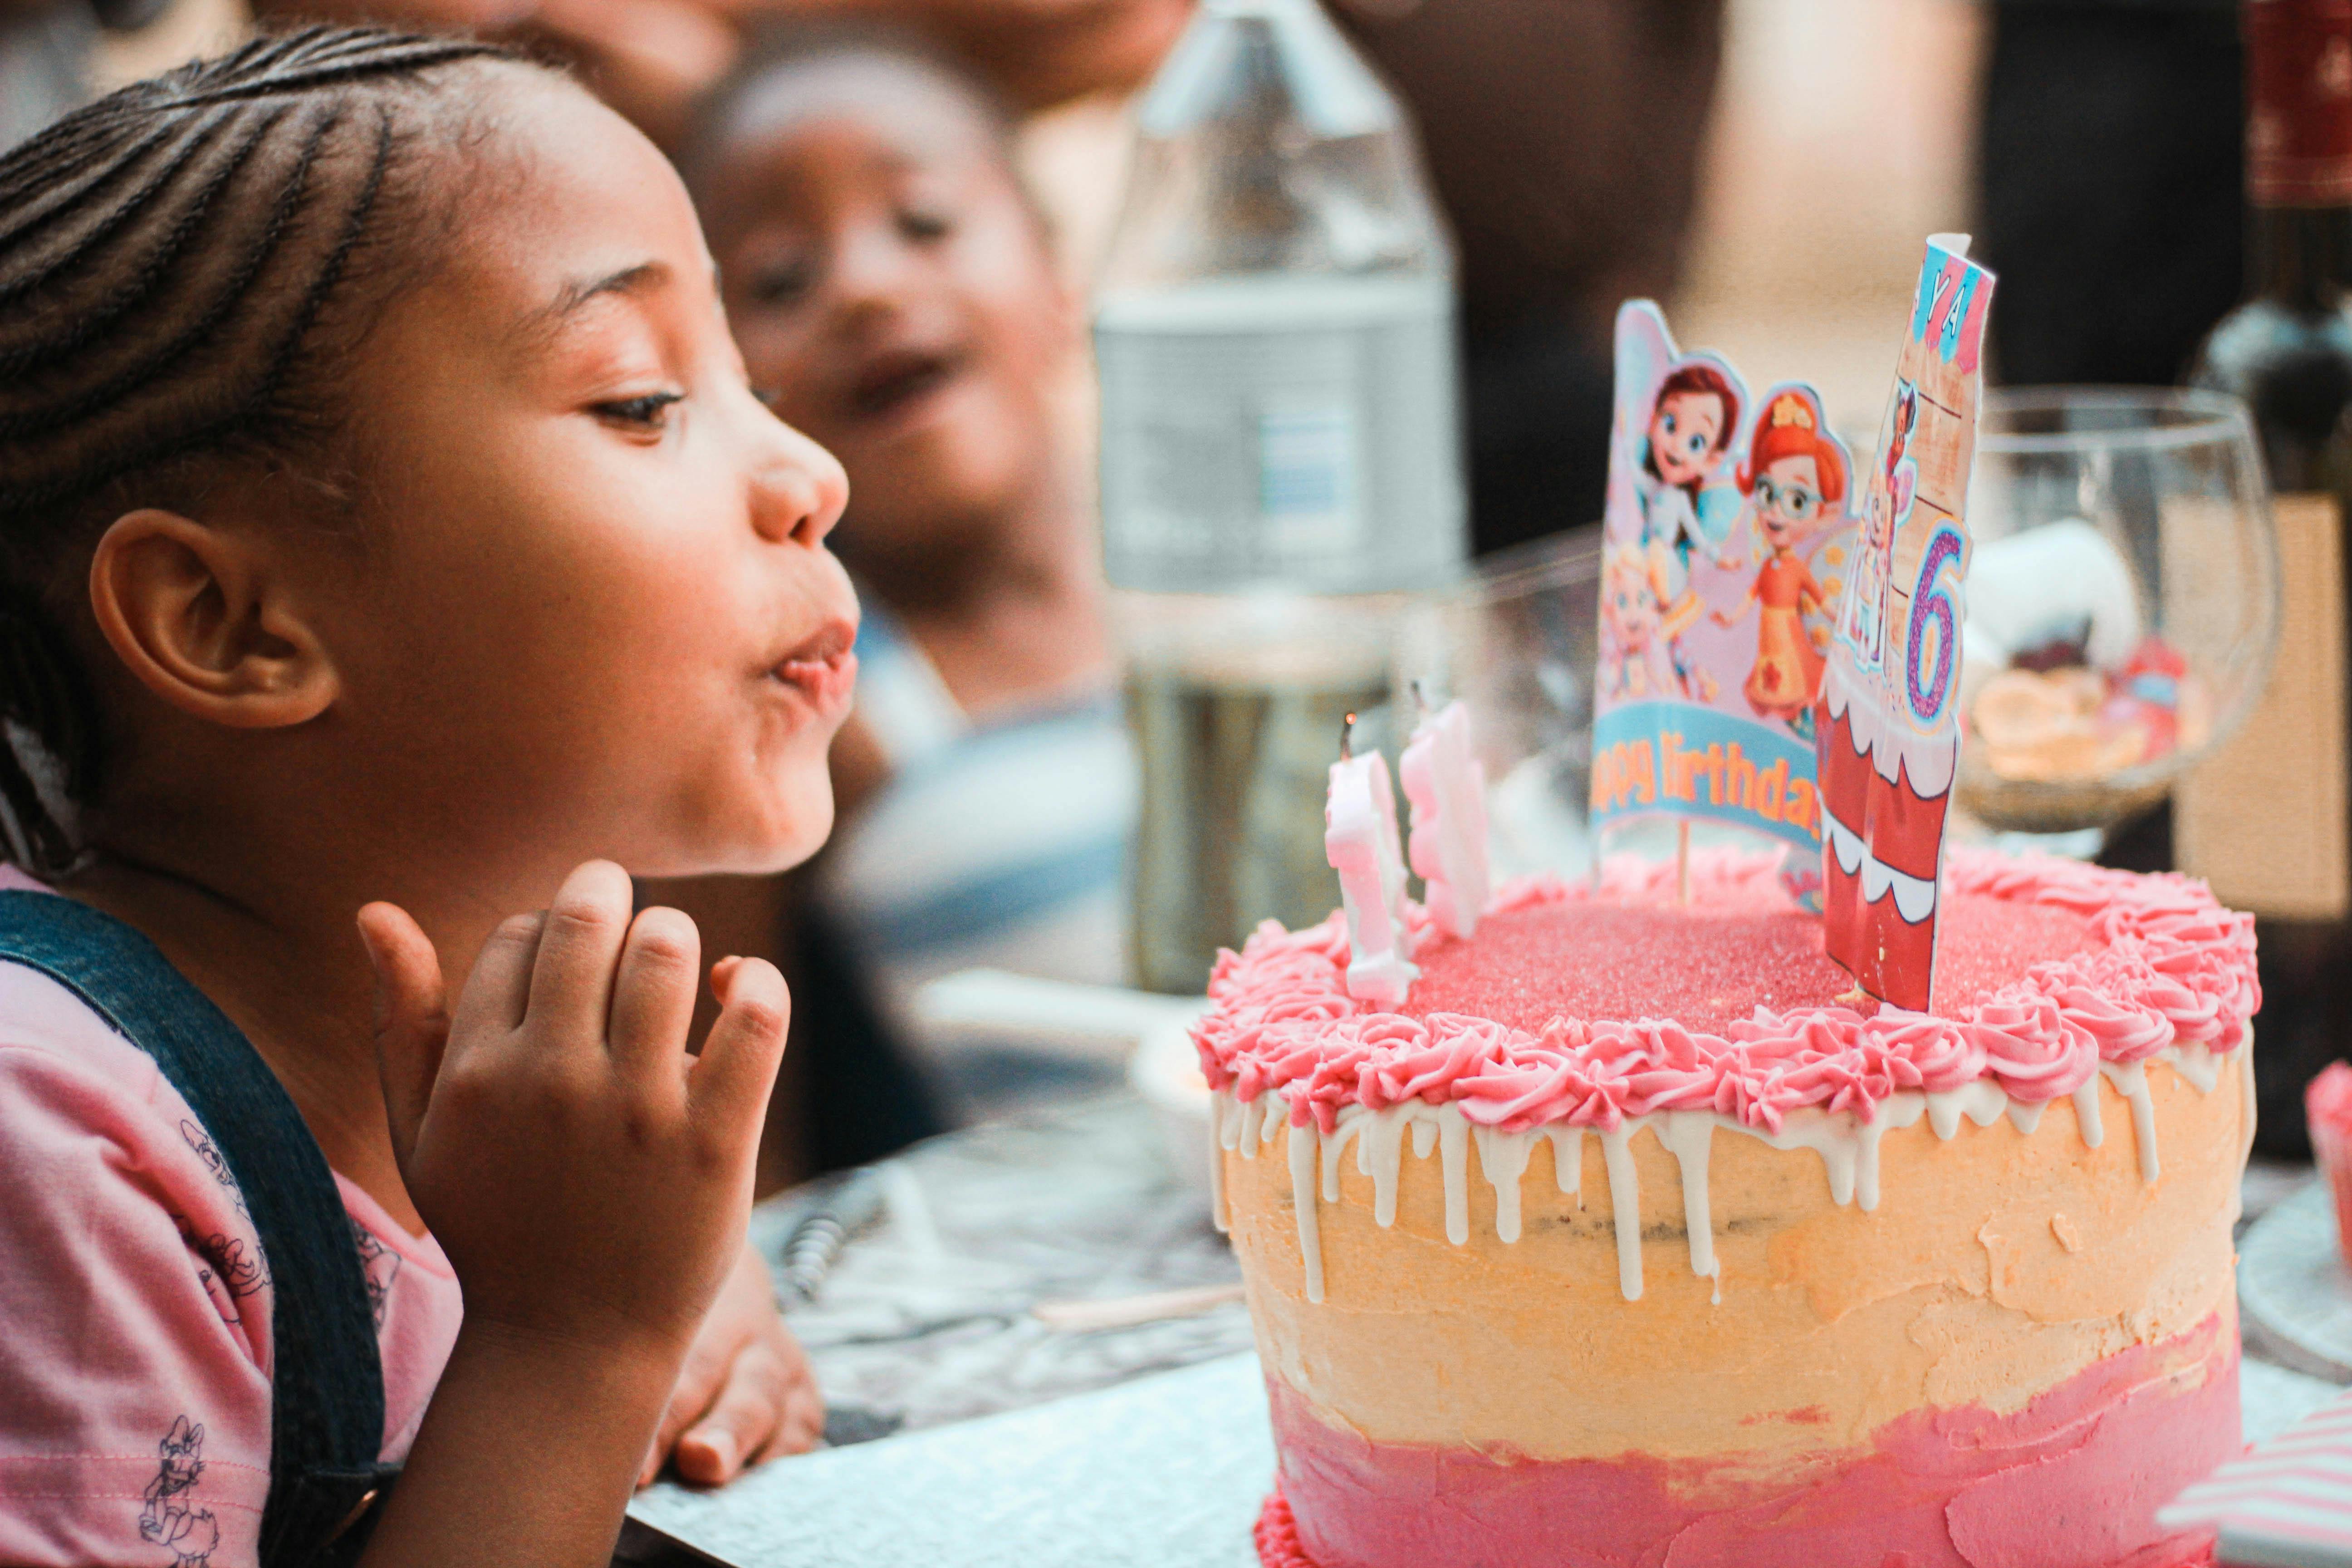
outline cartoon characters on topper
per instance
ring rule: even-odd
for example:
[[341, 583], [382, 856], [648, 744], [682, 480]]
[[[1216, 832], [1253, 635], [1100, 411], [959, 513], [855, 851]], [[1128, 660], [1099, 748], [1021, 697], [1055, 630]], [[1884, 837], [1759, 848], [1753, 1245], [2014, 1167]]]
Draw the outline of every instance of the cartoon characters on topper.
[[1654, 302], [1635, 300], [1620, 309], [1617, 328], [1618, 383], [1601, 571], [1591, 820], [1606, 834], [1620, 821], [1661, 816], [1730, 823], [1790, 845], [1811, 883], [1822, 839], [1811, 710], [1853, 545], [1855, 468], [1828, 427], [1818, 395], [1801, 384], [1780, 384], [1759, 401], [1720, 356], [1680, 352]]
[[1829, 614], [1836, 589], [1817, 580], [1801, 547], [1823, 528], [1843, 522], [1851, 468], [1843, 443], [1828, 432], [1819, 396], [1807, 386], [1781, 386], [1767, 395], [1738, 472], [1738, 487], [1748, 500], [1754, 543], [1749, 563], [1756, 572], [1746, 595], [1735, 605], [1712, 612], [1717, 624], [1732, 627], [1752, 605], [1758, 612], [1757, 653], [1740, 691], [1759, 717], [1781, 721], [1804, 740], [1811, 737], [1811, 707], [1820, 690], [1830, 634], [1820, 619]]
[[1689, 657], [1681, 639], [1705, 608], [1690, 580], [1693, 555], [1721, 547], [1737, 509], [1737, 497], [1727, 479], [1744, 398], [1729, 368], [1709, 356], [1695, 356], [1673, 366], [1654, 395], [1646, 426], [1636, 489], [1642, 516], [1640, 544], [1658, 615], [1658, 635], [1685, 697], [1711, 701], [1715, 678]]

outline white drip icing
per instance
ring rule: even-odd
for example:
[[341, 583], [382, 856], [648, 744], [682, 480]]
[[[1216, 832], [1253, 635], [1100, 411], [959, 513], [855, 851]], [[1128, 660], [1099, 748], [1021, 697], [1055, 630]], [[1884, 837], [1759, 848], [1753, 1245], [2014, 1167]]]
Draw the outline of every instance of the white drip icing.
[[1552, 1144], [1557, 1185], [1561, 1194], [1577, 1197], [1580, 1210], [1583, 1207], [1580, 1185], [1584, 1131], [1583, 1128], [1552, 1124], [1540, 1130]]
[[1287, 1146], [1300, 1250], [1304, 1265], [1306, 1291], [1308, 1300], [1318, 1303], [1324, 1300], [1324, 1273], [1319, 1234], [1318, 1207], [1313, 1184], [1318, 1142], [1317, 1129], [1311, 1124], [1291, 1127]]
[[[2219, 1083], [2220, 1069], [2210, 1048], [2200, 1044], [2184, 1047], [2166, 1047], [2155, 1059], [2167, 1060], [2174, 1069], [2201, 1093], [2210, 1093]], [[2251, 1048], [2242, 1047], [2236, 1054], [2242, 1070], [2251, 1083]]]
[[1957, 1134], [1959, 1119], [1964, 1115], [1979, 1128], [1989, 1127], [2008, 1110], [2008, 1097], [1996, 1081], [1981, 1078], [1958, 1089], [1927, 1094], [1927, 1117], [1938, 1140], [1948, 1141]]
[[[2257, 1101], [2255, 1080], [2252, 1059], [2252, 1044], [2249, 1040], [2236, 1050], [2240, 1079], [2242, 1131], [2238, 1163], [2242, 1170], [2252, 1151], [2257, 1131]], [[2211, 1067], [2209, 1052], [2206, 1065], [2210, 1072]], [[2191, 1078], [2192, 1084], [2199, 1080]]]
[[[2157, 1147], [2153, 1102], [2143, 1063], [2112, 1064], [2101, 1063], [2100, 1074], [2130, 1105], [2137, 1152], [2144, 1184], [2154, 1184], [2161, 1171]], [[2091, 1101], [2096, 1118], [2096, 1078], [2077, 1091], [2076, 1103], [2079, 1117], [2085, 1097]], [[2086, 1133], [2086, 1142], [2095, 1148], [2097, 1142]]]
[[1230, 1234], [1230, 1226], [1225, 1190], [1223, 1151], [1231, 1146], [1226, 1141], [1225, 1132], [1230, 1095], [1215, 1094], [1211, 1096], [1208, 1132], [1211, 1186], [1211, 1214], [1213, 1226], [1221, 1234]]
[[1498, 1238], [1507, 1243], [1516, 1242], [1522, 1233], [1521, 1186], [1534, 1148], [1535, 1135], [1527, 1132], [1510, 1133], [1482, 1126], [1473, 1130], [1480, 1165], [1496, 1194], [1496, 1228]]
[[[1713, 1300], [1721, 1300], [1721, 1262], [1715, 1250], [1708, 1172], [1713, 1136], [1718, 1128], [1758, 1139], [1779, 1150], [1811, 1149], [1821, 1156], [1833, 1202], [1874, 1211], [1880, 1197], [1880, 1146], [1886, 1131], [1927, 1120], [1939, 1141], [1956, 1137], [1962, 1118], [1985, 1128], [2006, 1115], [2021, 1134], [2037, 1131], [2043, 1105], [2016, 1101], [1990, 1079], [1935, 1095], [1903, 1091], [1877, 1103], [1870, 1121], [1808, 1107], [1790, 1111], [1776, 1133], [1706, 1110], [1669, 1110], [1635, 1117], [1600, 1135], [1609, 1184], [1622, 1295], [1632, 1301], [1643, 1291], [1638, 1177], [1630, 1140], [1646, 1127], [1678, 1163], [1692, 1270], [1713, 1282]], [[1550, 1139], [1559, 1193], [1580, 1198], [1583, 1128], [1552, 1125], [1517, 1134], [1472, 1125], [1456, 1106], [1414, 1101], [1374, 1112], [1354, 1104], [1339, 1110], [1329, 1136], [1312, 1122], [1289, 1127], [1288, 1157], [1307, 1300], [1325, 1299], [1318, 1204], [1340, 1198], [1339, 1160], [1353, 1140], [1359, 1170], [1374, 1184], [1374, 1221], [1384, 1228], [1393, 1226], [1407, 1131], [1416, 1158], [1440, 1157], [1447, 1239], [1457, 1247], [1469, 1240], [1468, 1162], [1474, 1143], [1481, 1169], [1495, 1192], [1497, 1239], [1513, 1244], [1523, 1235], [1522, 1185], [1538, 1135]], [[2074, 1094], [2078, 1125], [2086, 1145], [2099, 1148], [2105, 1132], [2096, 1090], [2101, 1076], [2129, 1103], [2143, 1182], [2155, 1183], [2159, 1171], [2153, 1103], [2144, 1064], [2101, 1064], [2100, 1073]], [[1212, 1096], [1212, 1147], [1254, 1158], [1288, 1122], [1279, 1094], [1239, 1104], [1228, 1089]], [[2201, 1094], [2217, 1086], [2220, 1068], [2208, 1047], [2168, 1047], [2156, 1055]], [[1220, 1158], [1212, 1196], [1221, 1229], [1228, 1221]]]
[[1278, 1102], [1274, 1096], [1262, 1094], [1253, 1100], [1243, 1102], [1231, 1147], [1235, 1147], [1244, 1159], [1256, 1159], [1262, 1139], [1259, 1135], [1268, 1107]]
[[1407, 1131], [1407, 1119], [1401, 1110], [1373, 1113], [1369, 1119], [1369, 1128], [1358, 1144], [1360, 1169], [1373, 1179], [1375, 1192], [1375, 1221], [1384, 1228], [1394, 1225], [1403, 1140]]
[[2100, 1075], [2095, 1071], [2070, 1097], [2074, 1105], [2080, 1132], [2086, 1146], [2096, 1150], [2104, 1143], [2105, 1132], [2099, 1093]]
[[1622, 1294], [1628, 1301], [1640, 1299], [1643, 1289], [1637, 1175], [1629, 1143], [1642, 1119], [1633, 1119], [1613, 1131], [1602, 1132], [1601, 1140], [1610, 1184]]
[[1684, 1194], [1685, 1225], [1693, 1272], [1713, 1281], [1712, 1301], [1721, 1301], [1721, 1268], [1714, 1250], [1709, 1198], [1708, 1162], [1716, 1118], [1711, 1112], [1667, 1111], [1655, 1134], [1678, 1162]]
[[1450, 1242], [1457, 1246], [1465, 1245], [1469, 1239], [1467, 1165], [1469, 1123], [1458, 1114], [1440, 1119], [1439, 1132], [1444, 1183], [1446, 1234]]

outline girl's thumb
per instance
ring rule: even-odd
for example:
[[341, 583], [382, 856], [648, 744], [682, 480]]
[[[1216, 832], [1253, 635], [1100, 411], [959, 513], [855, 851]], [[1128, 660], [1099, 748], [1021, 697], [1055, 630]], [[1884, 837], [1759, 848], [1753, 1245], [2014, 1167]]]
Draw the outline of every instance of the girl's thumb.
[[359, 931], [375, 973], [374, 1032], [380, 1079], [396, 1159], [405, 1172], [428, 1107], [450, 1028], [446, 990], [436, 951], [411, 916], [398, 906], [379, 902], [367, 905], [358, 914]]

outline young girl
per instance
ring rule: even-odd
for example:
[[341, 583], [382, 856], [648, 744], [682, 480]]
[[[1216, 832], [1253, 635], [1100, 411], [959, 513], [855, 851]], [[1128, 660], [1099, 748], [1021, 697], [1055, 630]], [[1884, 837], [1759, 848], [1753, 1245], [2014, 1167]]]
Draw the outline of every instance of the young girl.
[[1821, 406], [1810, 393], [1791, 388], [1773, 393], [1759, 416], [1738, 483], [1750, 502], [1763, 560], [1743, 602], [1733, 611], [1716, 611], [1716, 620], [1726, 626], [1735, 624], [1750, 604], [1759, 605], [1757, 656], [1742, 691], [1756, 714], [1790, 724], [1802, 736], [1810, 735], [1810, 710], [1819, 690], [1825, 658], [1803, 622], [1806, 614], [1825, 614], [1829, 596], [1798, 550], [1827, 520], [1837, 516], [1848, 482], [1847, 463], [1835, 439], [1823, 431]]
[[0, 787], [15, 857], [0, 922], [0, 1559], [14, 1563], [243, 1565], [361, 1558], [369, 1564], [604, 1564], [632, 1483], [667, 1455], [696, 1481], [812, 1439], [820, 1412], [743, 1235], [753, 1152], [790, 1004], [768, 964], [721, 959], [710, 974], [725, 1008], [698, 1058], [686, 1041], [700, 964], [694, 928], [672, 910], [631, 911], [629, 872], [772, 871], [811, 853], [831, 820], [824, 752], [848, 702], [856, 602], [824, 542], [845, 500], [838, 466], [760, 405], [722, 323], [709, 257], [683, 188], [649, 142], [564, 79], [461, 42], [320, 29], [268, 39], [114, 95], [0, 159]]
[[[835, 541], [866, 602], [859, 712], [836, 752], [845, 828], [822, 865], [818, 913], [873, 967], [885, 1005], [902, 1005], [923, 980], [977, 963], [1100, 984], [1125, 981], [1123, 863], [1136, 808], [1136, 771], [1115, 698], [1085, 472], [1066, 433], [1080, 314], [1056, 271], [1047, 236], [1014, 171], [1006, 121], [979, 86], [888, 33], [808, 26], [775, 37], [709, 102], [682, 165], [709, 227], [733, 329], [759, 383], [779, 389], [778, 413], [840, 456], [855, 498]], [[1055, 1089], [1044, 1065], [958, 1053], [933, 1058], [960, 1109]]]

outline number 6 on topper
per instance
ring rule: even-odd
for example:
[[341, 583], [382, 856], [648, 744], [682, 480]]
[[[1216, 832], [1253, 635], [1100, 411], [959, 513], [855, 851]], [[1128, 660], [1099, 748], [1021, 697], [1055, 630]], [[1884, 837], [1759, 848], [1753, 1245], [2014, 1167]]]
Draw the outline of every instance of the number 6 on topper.
[[[1979, 348], [1994, 279], [1966, 258], [1966, 237], [1936, 236], [1926, 248], [1910, 324], [1898, 353], [1895, 385], [1864, 504], [1870, 529], [1844, 584], [1844, 596], [1814, 716], [1825, 847], [1822, 867], [1824, 951], [1853, 975], [1860, 991], [1891, 1006], [1924, 1013], [1932, 1006], [1944, 829], [1960, 747], [1956, 692], [1969, 549], [1965, 508], [1980, 389]], [[1916, 574], [1907, 605], [1891, 579], [1916, 547]]]
[[1957, 607], [1967, 543], [1957, 528], [1938, 524], [1922, 552], [1916, 586], [1912, 596], [1905, 665], [1907, 701], [1913, 717], [1922, 729], [1934, 729], [1945, 716], [1952, 700], [1960, 631], [1960, 616]]

